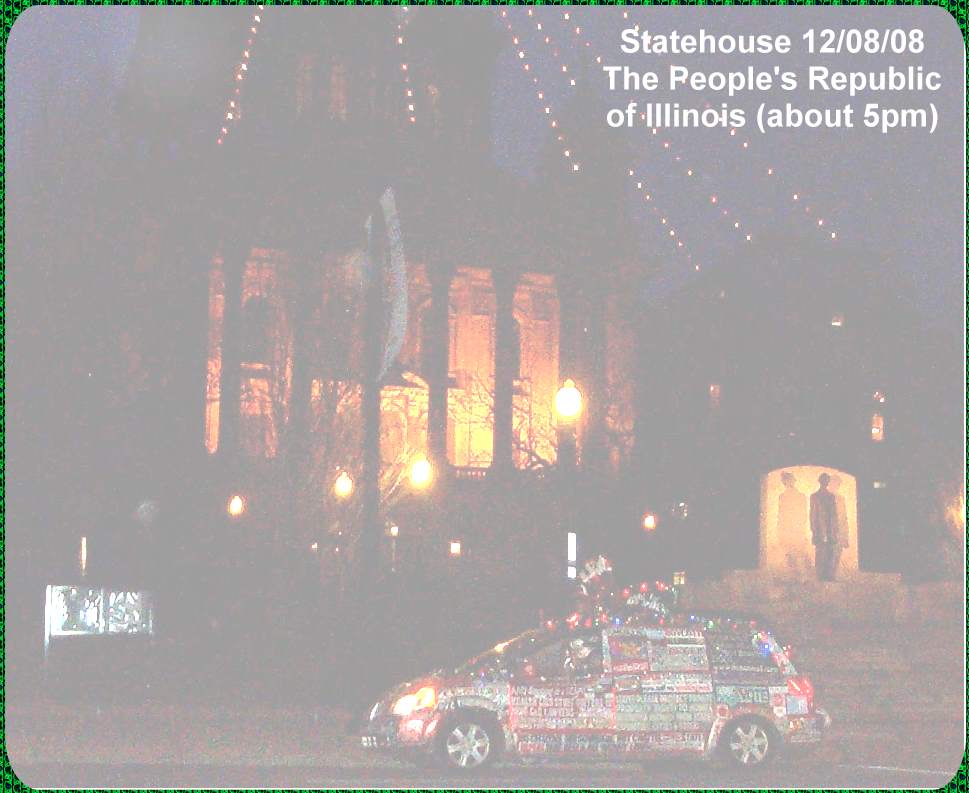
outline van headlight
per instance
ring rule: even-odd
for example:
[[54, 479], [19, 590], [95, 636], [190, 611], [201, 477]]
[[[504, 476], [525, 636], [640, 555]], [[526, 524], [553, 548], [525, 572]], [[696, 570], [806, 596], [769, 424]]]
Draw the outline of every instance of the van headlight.
[[436, 695], [436, 690], [432, 687], [426, 686], [413, 693], [406, 694], [398, 699], [395, 703], [392, 709], [393, 714], [399, 716], [408, 716], [417, 711], [434, 708], [437, 702]]

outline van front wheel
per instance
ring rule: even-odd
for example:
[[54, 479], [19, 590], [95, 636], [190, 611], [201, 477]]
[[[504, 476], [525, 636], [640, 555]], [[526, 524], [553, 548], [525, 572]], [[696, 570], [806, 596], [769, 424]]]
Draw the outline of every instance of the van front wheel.
[[439, 738], [438, 752], [446, 767], [466, 772], [481, 769], [493, 763], [499, 753], [502, 734], [500, 728], [492, 717], [481, 715], [473, 711], [460, 712], [446, 724]]
[[727, 725], [722, 736], [721, 745], [723, 753], [735, 766], [748, 769], [763, 766], [776, 754], [777, 734], [760, 720], [752, 717], [742, 717]]

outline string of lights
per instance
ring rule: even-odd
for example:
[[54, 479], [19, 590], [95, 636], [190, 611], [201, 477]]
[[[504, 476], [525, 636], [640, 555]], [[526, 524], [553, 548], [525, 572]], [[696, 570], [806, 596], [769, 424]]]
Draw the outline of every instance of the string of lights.
[[402, 6], [396, 27], [396, 43], [400, 56], [400, 66], [403, 79], [404, 105], [409, 124], [416, 124], [416, 99], [410, 77], [410, 67], [408, 55], [406, 35], [410, 17], [408, 6]]
[[[581, 49], [587, 49], [596, 64], [600, 66], [603, 62], [603, 56], [595, 50], [590, 39], [582, 35], [582, 26], [574, 24], [569, 11], [563, 11], [560, 20], [569, 27]], [[723, 206], [722, 197], [715, 193], [709, 196], [710, 204], [717, 205], [721, 215], [734, 229], [743, 234], [746, 241], [751, 242], [754, 236], [746, 230], [746, 225], [742, 219]], [[697, 168], [687, 165], [680, 165], [683, 161], [682, 155], [676, 154], [670, 140], [663, 140], [663, 148], [680, 168], [681, 172], [690, 179], [697, 175]], [[827, 221], [823, 217], [811, 218], [812, 224], [824, 230], [830, 240], [837, 240], [837, 232], [830, 229]], [[737, 128], [730, 127], [727, 132], [730, 137], [737, 139], [742, 150], [750, 152], [750, 140], [737, 134]], [[760, 173], [769, 178], [774, 177], [778, 170], [773, 166], [769, 166]], [[791, 203], [803, 202], [803, 194], [796, 190], [791, 193]], [[814, 214], [814, 208], [809, 204], [804, 204], [804, 214], [810, 217]], [[651, 136], [658, 136], [659, 130], [655, 127], [650, 129]], [[629, 12], [623, 9], [622, 14], [624, 20], [629, 20]], [[646, 115], [643, 111], [640, 115], [640, 120], [645, 120]], [[638, 32], [640, 28], [638, 23], [632, 26]], [[554, 50], [552, 54], [558, 58], [558, 51]], [[574, 78], [569, 85], [575, 86]]]
[[258, 4], [251, 17], [245, 43], [240, 60], [236, 66], [234, 73], [234, 87], [227, 101], [221, 125], [220, 133], [216, 140], [217, 144], [221, 146], [240, 119], [240, 109], [242, 90], [248, 71], [250, 62], [262, 21], [264, 6]]
[[[591, 40], [584, 36], [580, 25], [573, 24], [570, 12], [564, 11], [561, 17], [561, 21], [567, 24], [572, 34], [580, 45], [580, 49], [587, 49], [597, 65], [603, 62], [602, 56], [593, 49]], [[751, 242], [753, 238], [753, 234], [747, 231], [744, 223], [723, 206], [721, 198], [714, 193], [710, 198], [710, 203], [717, 206], [719, 216], [731, 225], [734, 230], [743, 234], [746, 241]], [[689, 165], [682, 165], [682, 156], [672, 151], [672, 143], [665, 139], [662, 143], [662, 148], [676, 164], [677, 170], [682, 172], [688, 179], [697, 176], [697, 169]], [[629, 173], [639, 181], [638, 175], [633, 168]], [[658, 136], [658, 128], [651, 128], [652, 136]], [[558, 49], [553, 49], [553, 57], [559, 57]], [[628, 11], [623, 11], [623, 18], [628, 20]], [[640, 113], [641, 120], [645, 120], [646, 114]], [[545, 36], [546, 44], [550, 43], [550, 37]], [[575, 86], [575, 81], [571, 80], [570, 86]], [[667, 223], [666, 219], [662, 217], [662, 223]], [[633, 27], [638, 30], [638, 24]]]
[[[580, 172], [581, 165], [573, 146], [568, 140], [559, 120], [554, 113], [546, 91], [542, 87], [540, 80], [528, 58], [522, 38], [515, 29], [511, 17], [507, 9], [502, 9], [499, 13], [510, 35], [512, 44], [516, 47], [516, 54], [524, 72], [530, 76], [539, 106], [548, 119], [549, 127], [556, 133], [556, 139], [561, 146], [562, 156], [571, 163], [573, 172]], [[685, 254], [688, 260], [692, 260], [691, 254], [686, 250], [686, 244], [664, 213], [654, 204], [652, 195], [646, 188], [643, 179], [639, 177], [634, 168], [630, 169], [627, 174], [637, 191], [642, 193], [651, 213], [658, 218], [666, 234], [674, 244], [674, 250]], [[567, 64], [561, 64], [562, 73], [569, 74]], [[526, 12], [529, 17], [534, 17], [534, 10], [530, 8]], [[542, 27], [540, 22], [536, 22], [536, 29], [541, 31]], [[576, 85], [574, 77], [570, 77], [572, 86]], [[546, 35], [546, 43], [551, 44], [550, 37]], [[695, 269], [700, 270], [699, 265], [695, 265]]]

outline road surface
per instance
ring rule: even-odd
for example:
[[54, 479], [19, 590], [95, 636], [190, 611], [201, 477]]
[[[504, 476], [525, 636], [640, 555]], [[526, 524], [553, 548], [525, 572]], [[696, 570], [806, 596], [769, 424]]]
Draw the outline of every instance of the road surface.
[[770, 767], [748, 775], [709, 762], [691, 761], [658, 761], [649, 765], [556, 763], [530, 765], [504, 764], [470, 777], [394, 765], [361, 768], [308, 766], [216, 766], [47, 764], [16, 769], [26, 783], [34, 787], [79, 788], [133, 788], [146, 785], [169, 788], [456, 788], [464, 787], [541, 788], [751, 788], [854, 789], [898, 787], [936, 789], [950, 782], [952, 773], [928, 769], [840, 764], [834, 765], [820, 758], [780, 759]]

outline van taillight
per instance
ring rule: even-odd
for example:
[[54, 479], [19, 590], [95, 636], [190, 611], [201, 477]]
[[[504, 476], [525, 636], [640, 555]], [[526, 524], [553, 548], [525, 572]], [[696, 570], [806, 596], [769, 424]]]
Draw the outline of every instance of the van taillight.
[[788, 677], [788, 694], [791, 696], [801, 697], [807, 702], [807, 708], [810, 713], [814, 708], [814, 691], [812, 682], [808, 677], [804, 676]]

